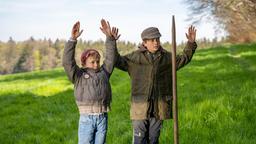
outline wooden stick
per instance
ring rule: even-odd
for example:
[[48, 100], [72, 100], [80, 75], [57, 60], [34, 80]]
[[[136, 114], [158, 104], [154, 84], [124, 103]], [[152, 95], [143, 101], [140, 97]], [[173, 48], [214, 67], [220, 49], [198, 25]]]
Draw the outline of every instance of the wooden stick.
[[179, 140], [178, 123], [178, 111], [177, 94], [177, 83], [176, 66], [176, 33], [175, 22], [175, 18], [173, 14], [172, 19], [172, 84], [173, 100], [173, 121], [174, 139], [174, 144], [179, 144]]

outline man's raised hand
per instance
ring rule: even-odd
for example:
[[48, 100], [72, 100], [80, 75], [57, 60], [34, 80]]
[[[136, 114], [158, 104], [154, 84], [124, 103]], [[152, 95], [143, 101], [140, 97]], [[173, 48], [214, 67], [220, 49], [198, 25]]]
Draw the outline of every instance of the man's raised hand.
[[196, 31], [195, 27], [191, 25], [188, 30], [188, 33], [186, 33], [186, 36], [189, 42], [195, 42], [196, 36]]

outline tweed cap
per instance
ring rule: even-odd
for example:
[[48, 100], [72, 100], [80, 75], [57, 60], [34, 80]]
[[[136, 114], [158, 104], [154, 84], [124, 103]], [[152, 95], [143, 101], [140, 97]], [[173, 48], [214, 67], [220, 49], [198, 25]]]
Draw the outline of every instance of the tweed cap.
[[151, 27], [147, 28], [144, 30], [143, 31], [141, 34], [141, 36], [142, 40], [149, 39], [160, 38], [161, 36], [160, 32], [159, 32], [158, 28], [154, 27]]

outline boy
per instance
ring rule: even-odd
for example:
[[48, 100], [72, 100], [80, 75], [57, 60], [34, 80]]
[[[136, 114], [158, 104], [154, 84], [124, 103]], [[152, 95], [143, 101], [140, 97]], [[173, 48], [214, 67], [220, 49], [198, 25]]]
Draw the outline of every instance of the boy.
[[[146, 143], [154, 144], [158, 143], [159, 138], [163, 120], [172, 118], [171, 114], [172, 110], [171, 102], [172, 98], [172, 82], [171, 78], [172, 72], [171, 59], [171, 53], [163, 49], [160, 44], [160, 39], [161, 35], [157, 27], [149, 27], [142, 32], [141, 35], [143, 42], [139, 47], [139, 49], [131, 53], [124, 56], [117, 55], [116, 64], [115, 66], [120, 69], [128, 72], [131, 78], [132, 89], [131, 96], [131, 103], [130, 116], [132, 120], [133, 130], [133, 140], [134, 144], [148, 144]], [[187, 45], [183, 52], [183, 54], [176, 57], [177, 70], [190, 62], [197, 46], [195, 42], [196, 34], [196, 29], [192, 26], [188, 30], [188, 34], [186, 34], [188, 41]]]
[[79, 68], [75, 60], [75, 50], [77, 39], [83, 31], [80, 31], [80, 23], [78, 22], [73, 26], [71, 39], [67, 42], [64, 50], [63, 61], [63, 65], [66, 73], [69, 79], [74, 85], [74, 94], [76, 98], [76, 102], [79, 110], [80, 116], [79, 122], [78, 139], [78, 144], [95, 144], [102, 144], [106, 142], [107, 124], [108, 117], [107, 113], [110, 109], [111, 95], [111, 89], [109, 81], [110, 76], [113, 70], [115, 61], [116, 41], [119, 37], [118, 34], [118, 30], [114, 26], [111, 31], [110, 24], [103, 19], [101, 21], [101, 30], [106, 36], [106, 57], [104, 62], [102, 66], [100, 66], [100, 55], [98, 51], [94, 49], [89, 49], [84, 51], [81, 56], [81, 60], [82, 68]]

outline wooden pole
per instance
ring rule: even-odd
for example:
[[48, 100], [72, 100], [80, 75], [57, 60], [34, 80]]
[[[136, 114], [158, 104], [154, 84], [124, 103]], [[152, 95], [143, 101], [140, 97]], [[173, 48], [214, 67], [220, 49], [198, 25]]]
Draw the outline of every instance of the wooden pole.
[[175, 22], [175, 18], [173, 14], [172, 19], [172, 84], [173, 100], [173, 121], [174, 139], [174, 144], [179, 144], [179, 140], [178, 123], [178, 111], [177, 94], [177, 83], [176, 66], [176, 33]]

